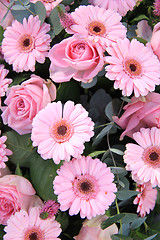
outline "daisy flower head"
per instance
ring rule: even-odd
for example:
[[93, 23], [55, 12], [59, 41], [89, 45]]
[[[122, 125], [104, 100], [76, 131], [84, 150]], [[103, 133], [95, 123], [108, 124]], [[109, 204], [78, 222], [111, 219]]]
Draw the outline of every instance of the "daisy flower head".
[[160, 63], [157, 57], [150, 48], [145, 46], [136, 39], [132, 39], [131, 42], [127, 38], [117, 41], [117, 43], [113, 43], [112, 46], [107, 48], [107, 52], [111, 55], [106, 57], [105, 59], [108, 64], [105, 68], [107, 72], [105, 76], [111, 80], [115, 80], [114, 84], [114, 88], [122, 90], [122, 94], [125, 96], [130, 96], [134, 90], [135, 97], [144, 96], [151, 92], [155, 90], [155, 86], [160, 84]]
[[104, 214], [109, 207], [115, 199], [116, 186], [113, 182], [114, 176], [111, 172], [109, 167], [108, 167], [98, 159], [93, 159], [89, 156], [86, 157], [82, 156], [78, 158], [73, 158], [72, 161], [63, 163], [59, 170], [57, 170], [58, 175], [53, 182], [54, 193], [58, 195], [58, 201], [60, 204], [60, 210], [65, 211], [69, 208], [69, 213], [71, 216], [80, 213], [81, 218], [87, 217], [89, 220], [97, 215]]
[[8, 157], [6, 156], [9, 156], [13, 154], [14, 153], [10, 150], [6, 148], [6, 146], [5, 142], [7, 139], [7, 137], [5, 136], [1, 136], [0, 139], [0, 168], [5, 168], [6, 166], [5, 162], [9, 161], [8, 160]]
[[132, 171], [132, 177], [137, 183], [141, 184], [149, 182], [151, 183], [152, 187], [156, 187], [156, 186], [160, 187], [160, 137], [159, 139], [160, 133], [160, 129], [159, 129], [155, 127], [150, 128], [152, 129], [146, 128], [148, 129], [142, 128], [141, 127], [140, 132], [137, 132], [133, 134], [133, 138], [139, 145], [131, 143], [126, 144], [126, 150], [124, 156], [124, 161], [127, 165], [126, 164], [126, 168], [128, 171]]
[[82, 36], [87, 37], [95, 42], [99, 43], [104, 49], [112, 43], [117, 41], [117, 39], [124, 39], [126, 36], [126, 30], [125, 26], [122, 25], [121, 20], [121, 16], [117, 13], [110, 9], [107, 10], [103, 8], [101, 8], [97, 6], [87, 5], [89, 6], [81, 6], [75, 9], [75, 11], [71, 13], [71, 16], [74, 22], [75, 23], [68, 28], [66, 28], [66, 32], [73, 34], [77, 33], [78, 34]]
[[119, 13], [121, 16], [125, 16], [130, 9], [131, 12], [136, 4], [136, 1], [134, 0], [128, 0], [130, 1], [126, 0], [89, 0], [89, 3], [94, 4], [92, 5], [102, 7], [106, 9], [110, 9], [114, 10], [114, 11]]
[[157, 197], [157, 189], [151, 187], [153, 186], [148, 182], [149, 183], [141, 184], [143, 185], [138, 184], [137, 187], [136, 191], [138, 191], [140, 192], [134, 200], [133, 204], [138, 204], [137, 211], [141, 217], [144, 217], [151, 212], [149, 211], [154, 209]]
[[[40, 0], [41, 1], [44, 5], [46, 9], [47, 13], [47, 18], [49, 16], [51, 12], [56, 6], [62, 2], [62, 0]], [[40, 1], [38, 0], [30, 0], [30, 2], [37, 3], [35, 2]]]
[[16, 20], [12, 23], [12, 26], [7, 27], [6, 31], [4, 33], [4, 38], [2, 42], [2, 53], [4, 54], [4, 58], [6, 62], [13, 65], [13, 70], [17, 72], [22, 72], [23, 70], [27, 71], [31, 70], [32, 72], [35, 71], [35, 65], [36, 61], [40, 63], [44, 63], [45, 59], [46, 56], [47, 58], [48, 51], [50, 48], [50, 41], [51, 43], [50, 35], [46, 33], [50, 30], [50, 25], [45, 23], [44, 22], [41, 26], [41, 21], [40, 21], [38, 16], [33, 17], [33, 15], [29, 15], [28, 21], [25, 17], [23, 20], [23, 24], [22, 24]]
[[49, 200], [45, 202], [41, 209], [40, 214], [40, 218], [43, 219], [51, 218], [57, 214], [60, 206], [58, 202], [57, 204], [57, 202], [53, 200]]
[[29, 209], [29, 213], [24, 210], [20, 210], [20, 211], [15, 213], [15, 215], [11, 216], [7, 223], [7, 226], [3, 229], [6, 233], [4, 236], [4, 240], [13, 240], [17, 239], [22, 240], [60, 240], [59, 236], [61, 232], [60, 224], [56, 221], [54, 217], [50, 219], [42, 220], [39, 216], [39, 211], [40, 213], [39, 207], [34, 207]]
[[6, 96], [5, 95], [7, 88], [8, 90], [8, 85], [11, 84], [12, 80], [13, 79], [7, 78], [6, 77], [9, 72], [9, 70], [5, 69], [3, 64], [0, 64], [0, 97]]
[[39, 112], [33, 120], [33, 127], [31, 137], [34, 147], [38, 146], [38, 152], [43, 159], [48, 159], [52, 158], [56, 164], [60, 164], [60, 160], [64, 160], [69, 161], [71, 156], [78, 157], [83, 152], [84, 148], [84, 143], [90, 141], [90, 138], [94, 135], [93, 128], [94, 124], [92, 120], [88, 116], [88, 112], [83, 108], [81, 104], [74, 105], [74, 102], [68, 100], [63, 107], [61, 101], [55, 102], [50, 103], [43, 109]]

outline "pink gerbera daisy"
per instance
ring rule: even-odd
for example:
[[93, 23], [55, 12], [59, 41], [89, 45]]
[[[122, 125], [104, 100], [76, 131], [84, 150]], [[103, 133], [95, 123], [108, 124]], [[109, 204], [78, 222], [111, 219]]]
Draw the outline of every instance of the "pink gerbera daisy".
[[48, 17], [53, 9], [64, 0], [30, 0], [30, 2], [36, 3], [37, 1], [41, 1], [44, 5], [46, 9], [47, 13], [47, 17]]
[[134, 200], [133, 204], [138, 204], [137, 212], [141, 217], [145, 217], [147, 212], [148, 215], [151, 212], [149, 211], [154, 209], [157, 197], [157, 189], [152, 188], [151, 184], [149, 183], [145, 183], [147, 184], [139, 185], [138, 183], [136, 191], [138, 191], [140, 192]]
[[25, 210], [21, 210], [20, 212], [16, 212], [15, 215], [11, 216], [7, 223], [7, 226], [3, 229], [6, 233], [4, 236], [4, 240], [17, 240], [15, 239], [24, 240], [57, 240], [61, 238], [57, 238], [61, 232], [60, 224], [56, 221], [54, 217], [50, 219], [42, 220], [39, 216], [40, 212], [39, 207], [34, 207], [30, 209], [28, 214]]
[[133, 10], [133, 8], [136, 4], [135, 0], [128, 0], [130, 1], [126, 0], [89, 0], [89, 3], [94, 4], [92, 5], [102, 7], [106, 9], [110, 9], [114, 10], [114, 11], [119, 13], [121, 16], [125, 16], [126, 14], [129, 10]]
[[33, 120], [33, 127], [32, 131], [31, 138], [33, 142], [33, 146], [38, 146], [38, 152], [43, 159], [48, 159], [52, 158], [56, 164], [59, 164], [60, 160], [64, 160], [69, 161], [71, 156], [78, 157], [83, 152], [84, 148], [84, 142], [89, 141], [94, 134], [93, 129], [94, 124], [88, 116], [88, 112], [83, 108], [81, 104], [75, 104], [71, 101], [67, 101], [63, 107], [60, 101], [58, 102], [53, 102], [49, 104], [43, 109], [39, 112]]
[[38, 16], [33, 17], [33, 15], [30, 15], [27, 22], [26, 18], [23, 19], [23, 24], [22, 24], [16, 20], [12, 23], [12, 26], [8, 27], [4, 33], [4, 38], [2, 42], [2, 53], [3, 51], [5, 61], [13, 65], [13, 70], [17, 72], [22, 72], [23, 70], [28, 71], [28, 70], [35, 71], [35, 65], [36, 61], [43, 64], [48, 53], [50, 46], [51, 39], [49, 34], [45, 34], [50, 30], [50, 25], [45, 23], [41, 24], [40, 20], [39, 20]]
[[86, 157], [82, 156], [77, 159], [75, 157], [72, 161], [63, 163], [59, 170], [57, 170], [58, 175], [53, 182], [55, 192], [58, 196], [58, 201], [60, 204], [60, 210], [65, 211], [69, 208], [69, 214], [74, 215], [80, 213], [81, 218], [87, 217], [89, 220], [97, 215], [104, 214], [109, 207], [115, 199], [116, 186], [113, 182], [114, 176], [110, 171], [110, 168], [106, 166], [106, 164], [101, 162], [99, 159], [92, 159], [90, 156]]
[[99, 43], [103, 47], [109, 46], [112, 42], [116, 42], [118, 38], [124, 39], [126, 36], [126, 30], [125, 26], [122, 25], [121, 20], [121, 16], [117, 13], [110, 9], [106, 10], [106, 9], [95, 6], [87, 5], [89, 6], [79, 6], [81, 7], [75, 9], [75, 12], [72, 12], [71, 15], [72, 18], [75, 23], [65, 30], [67, 31], [67, 32], [72, 34], [77, 33], [94, 41]]
[[4, 144], [7, 139], [7, 138], [6, 136], [2, 136], [1, 138], [0, 136], [0, 168], [4, 168], [6, 167], [5, 162], [6, 162], [8, 161], [8, 157], [6, 156], [9, 156], [13, 154], [13, 152], [11, 150], [7, 149], [5, 144]]
[[[10, 70], [5, 69], [3, 64], [1, 64], [0, 67], [0, 97], [6, 96], [5, 95], [5, 93], [7, 89], [9, 84], [11, 84], [12, 80], [13, 79], [7, 78], [5, 78], [7, 75], [9, 71]], [[1, 102], [0, 100], [0, 104], [1, 106]]]
[[152, 187], [156, 187], [158, 185], [160, 188], [160, 135], [160, 129], [154, 127], [150, 129], [148, 127], [147, 129], [141, 128], [139, 132], [134, 133], [133, 136], [134, 139], [139, 145], [131, 143], [126, 144], [126, 150], [124, 156], [124, 161], [127, 165], [126, 164], [126, 169], [133, 172], [132, 173], [133, 179], [137, 182], [141, 184], [149, 182], [151, 183]]
[[114, 88], [122, 90], [122, 94], [126, 96], [130, 96], [134, 90], [135, 97], [139, 97], [140, 95], [145, 96], [150, 92], [155, 90], [155, 85], [160, 84], [160, 63], [156, 55], [152, 51], [152, 50], [145, 46], [134, 38], [130, 43], [129, 39], [125, 38], [124, 40], [118, 40], [117, 43], [113, 43], [112, 46], [107, 48], [107, 52], [112, 56], [106, 56], [106, 61], [109, 65], [105, 68], [107, 72], [105, 76], [111, 80], [115, 80], [114, 84]]

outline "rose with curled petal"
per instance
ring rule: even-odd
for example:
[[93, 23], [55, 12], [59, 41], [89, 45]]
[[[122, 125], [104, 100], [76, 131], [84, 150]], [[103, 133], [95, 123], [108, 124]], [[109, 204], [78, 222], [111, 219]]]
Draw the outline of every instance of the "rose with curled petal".
[[125, 110], [121, 117], [119, 119], [117, 116], [113, 116], [113, 120], [125, 131], [121, 134], [120, 139], [122, 140], [125, 135], [126, 135], [132, 138], [134, 133], [139, 131], [141, 127], [146, 128], [156, 127], [160, 128], [160, 95], [159, 93], [151, 92], [152, 93], [148, 93], [148, 95], [144, 97], [141, 96], [137, 98], [136, 97], [132, 97], [131, 99], [131, 103], [128, 103], [123, 109]]
[[26, 134], [31, 132], [32, 128], [32, 123], [33, 119], [39, 111], [45, 107], [45, 106], [56, 98], [56, 88], [54, 84], [50, 81], [48, 81], [48, 82], [40, 77], [32, 74], [30, 79], [25, 81], [20, 85], [13, 86], [7, 90], [7, 97], [4, 102], [7, 106], [1, 108], [3, 112], [1, 116], [3, 120], [3, 123], [6, 124], [17, 132], [21, 135]]
[[35, 195], [35, 191], [31, 184], [28, 180], [21, 176], [13, 175], [6, 175], [0, 178], [0, 224], [6, 225], [7, 221], [10, 217], [12, 215], [16, 212], [21, 210], [22, 209], [28, 210], [31, 205], [36, 205], [40, 203], [41, 201], [36, 198], [39, 197]]
[[55, 82], [65, 82], [69, 81], [73, 77], [75, 80], [84, 82], [85, 83], [92, 81], [93, 77], [95, 77], [99, 71], [101, 71], [104, 64], [104, 59], [102, 47], [97, 43], [95, 43], [87, 39], [87, 40], [82, 38], [73, 36], [69, 38], [65, 39], [59, 43], [54, 45], [49, 52], [48, 58], [49, 57], [51, 61], [50, 70], [50, 75], [51, 79]]

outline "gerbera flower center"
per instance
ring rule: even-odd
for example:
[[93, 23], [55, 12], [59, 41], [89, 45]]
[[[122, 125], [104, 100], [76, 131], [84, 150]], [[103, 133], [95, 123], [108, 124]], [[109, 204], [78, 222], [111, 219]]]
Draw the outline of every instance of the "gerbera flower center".
[[38, 228], [34, 227], [30, 229], [26, 229], [28, 230], [26, 231], [24, 236], [24, 240], [45, 240], [44, 234], [42, 230]]
[[43, 0], [44, 1], [42, 2], [51, 3], [57, 0]]
[[105, 25], [101, 22], [97, 21], [91, 21], [93, 22], [89, 23], [88, 28], [88, 30], [91, 35], [95, 35], [102, 36], [106, 33], [106, 29]]
[[142, 157], [145, 163], [151, 166], [157, 168], [155, 167], [160, 167], [160, 147], [158, 146], [151, 146], [146, 149], [145, 150]]
[[86, 174], [85, 175], [81, 175], [77, 177], [75, 177], [75, 179], [73, 183], [73, 187], [76, 195], [80, 197], [82, 199], [88, 200], [92, 198], [95, 198], [97, 194], [98, 190], [99, 192], [99, 187], [96, 180], [91, 176]]
[[72, 137], [73, 133], [73, 127], [68, 123], [64, 120], [60, 120], [62, 121], [58, 122], [50, 127], [50, 133], [51, 137], [53, 137], [55, 141], [61, 143], [67, 141]]
[[124, 64], [124, 68], [127, 73], [131, 76], [139, 76], [141, 74], [142, 70], [141, 64], [136, 60], [134, 59], [129, 59], [125, 60]]
[[31, 35], [27, 34], [22, 34], [24, 35], [21, 35], [18, 41], [20, 51], [23, 52], [30, 52], [34, 47], [34, 39]]

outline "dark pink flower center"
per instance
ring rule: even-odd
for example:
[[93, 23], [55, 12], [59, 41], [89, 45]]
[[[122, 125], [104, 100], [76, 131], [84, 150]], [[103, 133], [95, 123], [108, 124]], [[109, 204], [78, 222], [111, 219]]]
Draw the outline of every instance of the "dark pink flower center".
[[90, 22], [88, 26], [88, 30], [91, 35], [95, 35], [102, 36], [106, 34], [106, 28], [105, 26], [102, 22], [98, 21], [94, 21]]
[[19, 39], [18, 41], [19, 47], [20, 52], [30, 52], [34, 47], [34, 38], [29, 34], [22, 34]]
[[66, 120], [62, 120], [60, 121], [55, 124], [50, 126], [50, 134], [52, 138], [54, 138], [55, 141], [61, 143], [67, 141], [72, 137], [73, 133], [73, 126], [65, 121]]
[[155, 168], [160, 167], [160, 146], [151, 146], [146, 149], [144, 151], [142, 158], [146, 164], [147, 164]]
[[126, 59], [124, 63], [124, 69], [128, 75], [129, 74], [131, 76], [140, 76], [142, 72], [142, 68], [141, 65], [137, 60], [133, 59]]
[[39, 228], [37, 227], [33, 227], [31, 228], [26, 230], [25, 234], [24, 235], [24, 240], [45, 240], [44, 232]]

